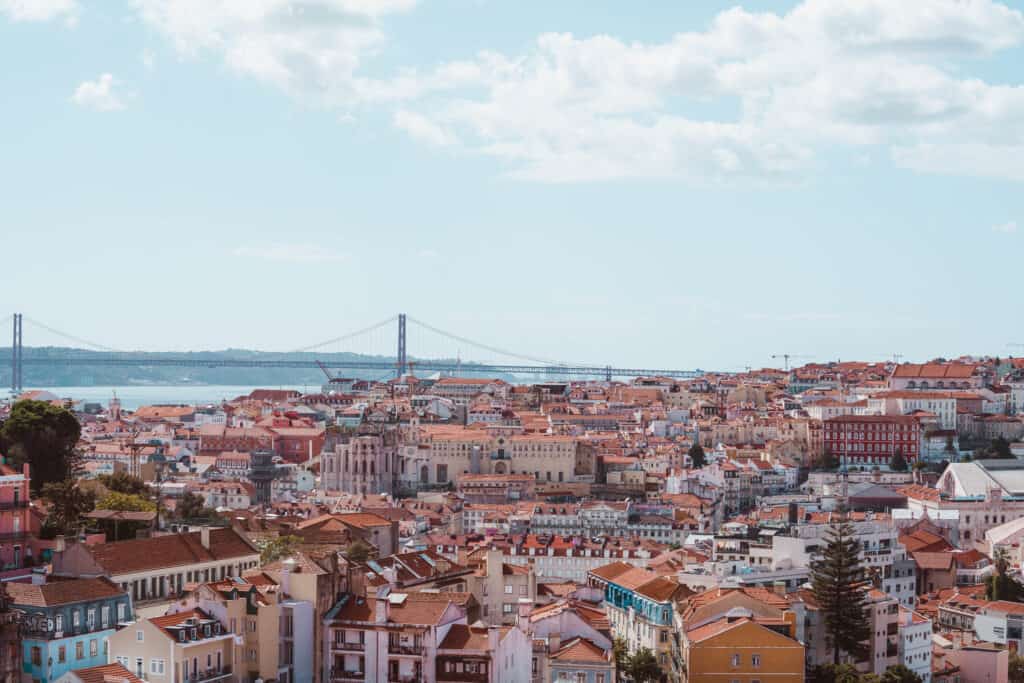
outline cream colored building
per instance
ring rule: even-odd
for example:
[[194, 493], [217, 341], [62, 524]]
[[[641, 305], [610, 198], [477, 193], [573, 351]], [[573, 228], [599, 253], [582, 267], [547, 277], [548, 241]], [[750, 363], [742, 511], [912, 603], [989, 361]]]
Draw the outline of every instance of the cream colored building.
[[137, 676], [153, 683], [240, 683], [235, 660], [238, 649], [235, 643], [235, 635], [227, 631], [218, 620], [197, 609], [170, 615], [141, 620], [126, 626], [110, 637], [109, 656], [111, 661], [120, 663]]
[[426, 484], [453, 484], [460, 474], [530, 474], [539, 482], [569, 482], [588, 478], [577, 464], [578, 440], [571, 436], [551, 435], [507, 435], [479, 429], [469, 429], [450, 425], [420, 427], [416, 439], [429, 451], [428, 464], [420, 464], [421, 476], [426, 473]]

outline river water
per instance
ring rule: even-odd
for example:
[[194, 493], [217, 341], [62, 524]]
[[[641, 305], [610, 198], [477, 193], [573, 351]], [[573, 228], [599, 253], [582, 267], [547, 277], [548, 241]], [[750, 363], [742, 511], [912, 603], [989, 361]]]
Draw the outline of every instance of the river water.
[[184, 385], [129, 385], [125, 386], [41, 387], [27, 387], [26, 391], [36, 389], [48, 391], [62, 398], [70, 398], [77, 401], [94, 402], [106, 406], [111, 398], [116, 395], [121, 401], [122, 408], [133, 411], [141, 405], [164, 404], [176, 404], [199, 405], [217, 403], [225, 399], [232, 399], [242, 395], [247, 395], [255, 388], [276, 389], [292, 389], [304, 392], [315, 392], [320, 390], [320, 385], [298, 386], [292, 385], [282, 386]]

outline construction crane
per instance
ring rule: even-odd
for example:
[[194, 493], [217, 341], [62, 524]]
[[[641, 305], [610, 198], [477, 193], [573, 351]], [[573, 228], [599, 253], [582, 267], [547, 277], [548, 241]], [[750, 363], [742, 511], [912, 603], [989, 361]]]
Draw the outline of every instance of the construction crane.
[[789, 368], [789, 363], [790, 359], [808, 359], [812, 357], [808, 355], [783, 353], [784, 354], [775, 354], [771, 356], [772, 359], [776, 359], [780, 358], [784, 359], [784, 370], [788, 372]]
[[327, 367], [326, 368], [325, 364], [318, 360], [315, 360], [316, 364], [325, 375], [329, 383], [334, 379]]

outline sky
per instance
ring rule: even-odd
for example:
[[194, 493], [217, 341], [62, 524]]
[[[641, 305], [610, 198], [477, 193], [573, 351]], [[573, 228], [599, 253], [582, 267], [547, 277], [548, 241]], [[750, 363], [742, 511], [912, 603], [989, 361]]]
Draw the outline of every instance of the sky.
[[[531, 356], [595, 364], [728, 370], [783, 364], [771, 355], [789, 353], [816, 361], [1023, 353], [1009, 343], [1024, 342], [1020, 266], [1024, 237], [1024, 3], [977, 0], [806, 0], [802, 2], [608, 2], [585, 0], [0, 0], [0, 301], [0, 319], [12, 312], [116, 349], [294, 349], [403, 313], [480, 342]], [[26, 323], [25, 345], [54, 339]], [[487, 357], [463, 347], [464, 358]]]

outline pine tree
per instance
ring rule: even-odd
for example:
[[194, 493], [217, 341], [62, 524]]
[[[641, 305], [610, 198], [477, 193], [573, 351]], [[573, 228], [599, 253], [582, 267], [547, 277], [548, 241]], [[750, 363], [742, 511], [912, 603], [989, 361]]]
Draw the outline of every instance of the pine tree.
[[858, 556], [858, 543], [854, 536], [854, 527], [845, 518], [829, 530], [826, 539], [827, 544], [822, 559], [812, 563], [812, 588], [825, 622], [825, 632], [829, 646], [833, 651], [833, 663], [839, 665], [841, 653], [847, 653], [859, 661], [867, 656], [866, 642], [870, 636], [870, 626], [865, 607], [865, 599], [861, 584], [864, 579], [864, 572]]
[[695, 442], [690, 448], [688, 452], [693, 468], [698, 469], [703, 468], [706, 464], [706, 456], [704, 450], [700, 444]]
[[901, 449], [897, 447], [892, 457], [889, 465], [891, 470], [895, 472], [906, 472], [909, 467]]

